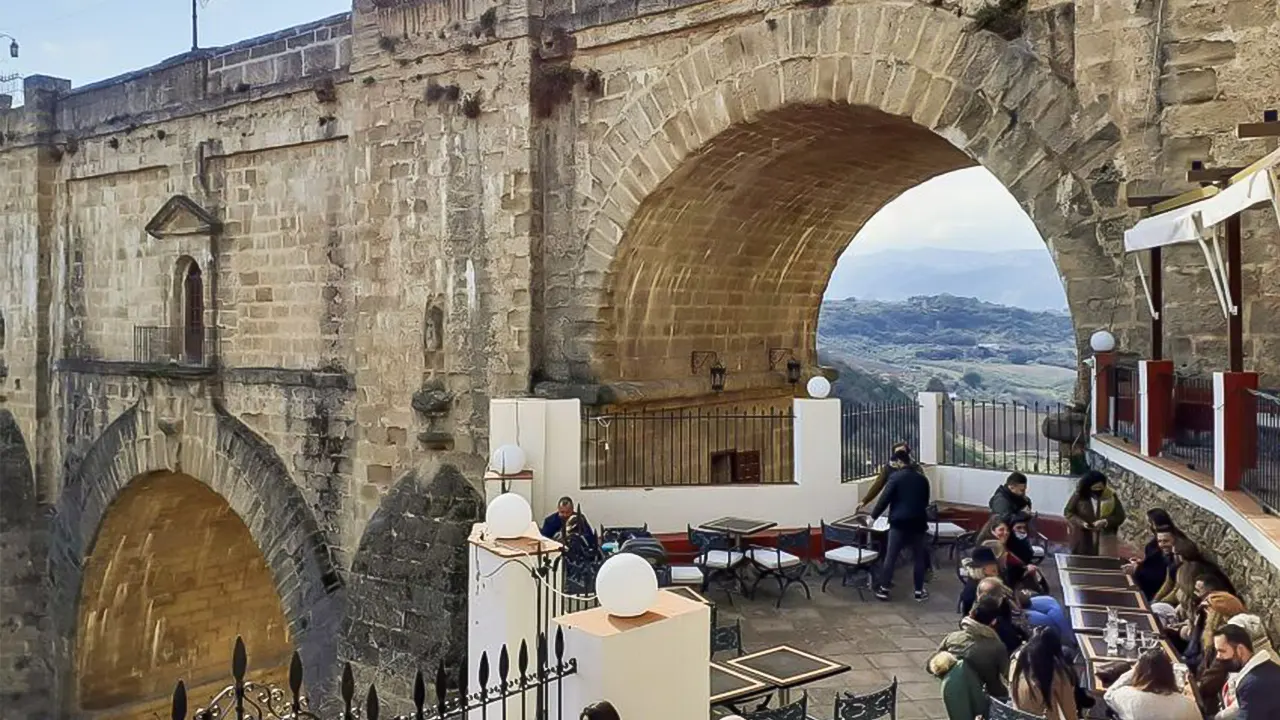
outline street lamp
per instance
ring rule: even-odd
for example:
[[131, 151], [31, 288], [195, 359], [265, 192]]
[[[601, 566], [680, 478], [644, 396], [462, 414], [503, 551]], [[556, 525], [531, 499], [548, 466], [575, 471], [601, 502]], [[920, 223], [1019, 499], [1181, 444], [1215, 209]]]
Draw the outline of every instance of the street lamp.
[[18, 58], [20, 49], [17, 40], [11, 36], [0, 32], [0, 38], [8, 39], [12, 41], [9, 47], [10, 56], [13, 58]]

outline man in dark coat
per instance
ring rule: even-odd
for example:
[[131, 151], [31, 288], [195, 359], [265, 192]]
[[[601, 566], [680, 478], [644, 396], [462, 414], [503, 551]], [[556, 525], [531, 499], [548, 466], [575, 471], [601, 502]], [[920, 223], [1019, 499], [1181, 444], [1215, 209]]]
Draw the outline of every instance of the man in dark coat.
[[888, 509], [890, 528], [886, 552], [875, 594], [881, 601], [888, 601], [897, 557], [902, 549], [911, 547], [914, 558], [914, 598], [920, 602], [928, 598], [925, 582], [929, 563], [928, 518], [931, 490], [929, 480], [910, 460], [909, 451], [903, 449], [896, 452], [893, 458], [904, 465], [891, 474], [871, 513], [873, 521]]

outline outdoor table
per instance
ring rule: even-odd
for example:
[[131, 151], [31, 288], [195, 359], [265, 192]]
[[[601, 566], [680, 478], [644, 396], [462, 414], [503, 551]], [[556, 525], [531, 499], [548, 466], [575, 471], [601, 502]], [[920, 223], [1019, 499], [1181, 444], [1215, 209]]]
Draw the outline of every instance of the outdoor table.
[[714, 603], [698, 592], [690, 587], [685, 586], [672, 587], [664, 588], [665, 591], [681, 596], [687, 599], [714, 607]]
[[730, 703], [768, 690], [770, 685], [761, 679], [711, 660], [710, 665], [710, 705], [717, 705]]
[[1064, 587], [1063, 592], [1065, 604], [1071, 607], [1083, 606], [1144, 611], [1150, 610], [1146, 600], [1139, 591], [1098, 588]]
[[700, 525], [698, 529], [737, 537], [739, 541], [743, 538], [763, 532], [777, 526], [776, 522], [764, 521], [731, 516], [725, 517]]
[[1131, 577], [1123, 573], [1100, 572], [1066, 569], [1059, 569], [1060, 584], [1064, 587], [1083, 588], [1105, 588], [1110, 589], [1133, 590], [1138, 589]]
[[1054, 556], [1057, 568], [1064, 569], [1094, 571], [1122, 572], [1125, 562], [1117, 558], [1094, 556], [1076, 555], [1064, 553], [1059, 553]]
[[869, 523], [865, 522], [871, 517], [866, 513], [855, 513], [833, 521], [830, 525], [837, 528], [853, 530], [867, 530], [874, 533], [887, 533], [890, 528], [888, 517], [882, 516]]
[[[1085, 661], [1086, 669], [1090, 678], [1089, 689], [1098, 693], [1104, 692], [1107, 688], [1097, 677], [1096, 672], [1099, 665], [1110, 662], [1119, 661], [1134, 663], [1143, 651], [1137, 647], [1132, 651], [1127, 651], [1119, 647], [1114, 655], [1108, 654], [1105, 641], [1101, 635], [1077, 633], [1076, 638]], [[1160, 639], [1157, 644], [1168, 656], [1175, 665], [1182, 662], [1173, 648], [1165, 639]]]
[[790, 700], [790, 689], [850, 671], [850, 666], [784, 645], [780, 645], [730, 660], [726, 664], [764, 680], [779, 691], [779, 704], [786, 705]]
[[[1095, 633], [1100, 634], [1104, 632], [1108, 617], [1108, 612], [1105, 608], [1071, 607], [1070, 612], [1070, 618], [1072, 626], [1077, 633]], [[1162, 632], [1155, 616], [1149, 612], [1120, 610], [1116, 612], [1120, 619], [1136, 625], [1139, 630], [1155, 633]]]

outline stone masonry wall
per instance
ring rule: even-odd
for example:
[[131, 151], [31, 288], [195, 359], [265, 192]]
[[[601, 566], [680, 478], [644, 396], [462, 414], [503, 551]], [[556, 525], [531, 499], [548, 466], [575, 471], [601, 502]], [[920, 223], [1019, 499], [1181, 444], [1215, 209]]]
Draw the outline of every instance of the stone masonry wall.
[[1121, 528], [1121, 538], [1130, 547], [1141, 548], [1150, 540], [1144, 513], [1153, 508], [1164, 508], [1171, 514], [1180, 529], [1197, 544], [1202, 552], [1222, 569], [1238, 591], [1249, 612], [1260, 616], [1267, 627], [1272, 638], [1280, 638], [1280, 570], [1262, 555], [1226, 520], [1141, 477], [1107, 461], [1099, 455], [1090, 453], [1090, 465], [1106, 474], [1125, 505], [1129, 519]]

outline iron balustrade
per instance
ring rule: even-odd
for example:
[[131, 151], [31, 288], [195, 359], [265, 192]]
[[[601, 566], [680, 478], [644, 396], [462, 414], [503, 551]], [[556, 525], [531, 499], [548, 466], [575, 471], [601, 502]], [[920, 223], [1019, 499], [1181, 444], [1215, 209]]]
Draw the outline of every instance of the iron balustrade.
[[134, 361], [139, 363], [204, 367], [210, 364], [215, 355], [215, 335], [213, 328], [196, 326], [189, 327], [167, 326], [134, 326]]
[[917, 402], [860, 404], [852, 403], [843, 405], [841, 412], [841, 469], [843, 482], [853, 482], [876, 474], [882, 466], [890, 460], [890, 452], [893, 445], [899, 442], [907, 442], [915, 451], [919, 446], [919, 423], [920, 411]]
[[1045, 436], [1042, 429], [1047, 419], [1068, 414], [1072, 408], [1061, 403], [1045, 402], [1026, 403], [1017, 401], [946, 400], [943, 407], [943, 464], [981, 469], [1054, 475], [1071, 475], [1070, 444], [1052, 440]]
[[1111, 399], [1110, 413], [1112, 434], [1126, 442], [1137, 444], [1140, 436], [1139, 385], [1139, 372], [1136, 363], [1118, 363], [1112, 367]]
[[1248, 406], [1256, 420], [1256, 443], [1254, 449], [1254, 462], [1247, 464], [1242, 482], [1242, 489], [1257, 500], [1271, 514], [1280, 514], [1280, 390], [1250, 390]]
[[1213, 383], [1211, 377], [1177, 374], [1174, 378], [1172, 398], [1172, 415], [1167, 421], [1167, 430], [1161, 451], [1163, 457], [1179, 462], [1189, 469], [1212, 477], [1214, 473], [1215, 419]]
[[593, 408], [584, 408], [582, 419], [582, 487], [591, 488], [690, 486], [721, 484], [779, 484], [792, 482], [794, 416], [788, 409], [747, 410], [697, 407], [672, 409], [601, 412]]
[[[451, 678], [442, 662], [438, 665], [433, 682], [434, 698], [428, 701], [426, 680], [420, 668], [415, 676], [412, 713], [386, 716], [394, 720], [459, 720], [470, 717], [493, 718], [497, 720], [564, 720], [563, 679], [577, 672], [576, 659], [565, 659], [563, 630], [558, 628], [549, 654], [545, 632], [538, 635], [533, 659], [526, 641], [521, 641], [514, 665], [506, 644], [499, 649], [496, 674], [485, 651], [478, 662], [476, 685], [470, 685], [467, 666], [461, 663], [456, 677]], [[362, 700], [357, 695], [353, 668], [349, 662], [344, 665], [340, 686], [340, 712], [326, 713], [312, 706], [311, 699], [302, 692], [303, 665], [298, 651], [292, 654], [286, 689], [271, 683], [246, 680], [247, 656], [242, 638], [236, 638], [232, 659], [232, 682], [205, 704], [190, 711], [185, 683], [179, 680], [173, 694], [171, 720], [219, 720], [230, 717], [239, 720], [320, 720], [327, 716], [343, 720], [380, 720], [384, 711], [375, 686], [370, 684]], [[519, 710], [510, 710], [508, 699], [519, 699]], [[528, 712], [530, 698], [536, 699], [535, 711]], [[553, 716], [551, 697], [557, 698]]]

